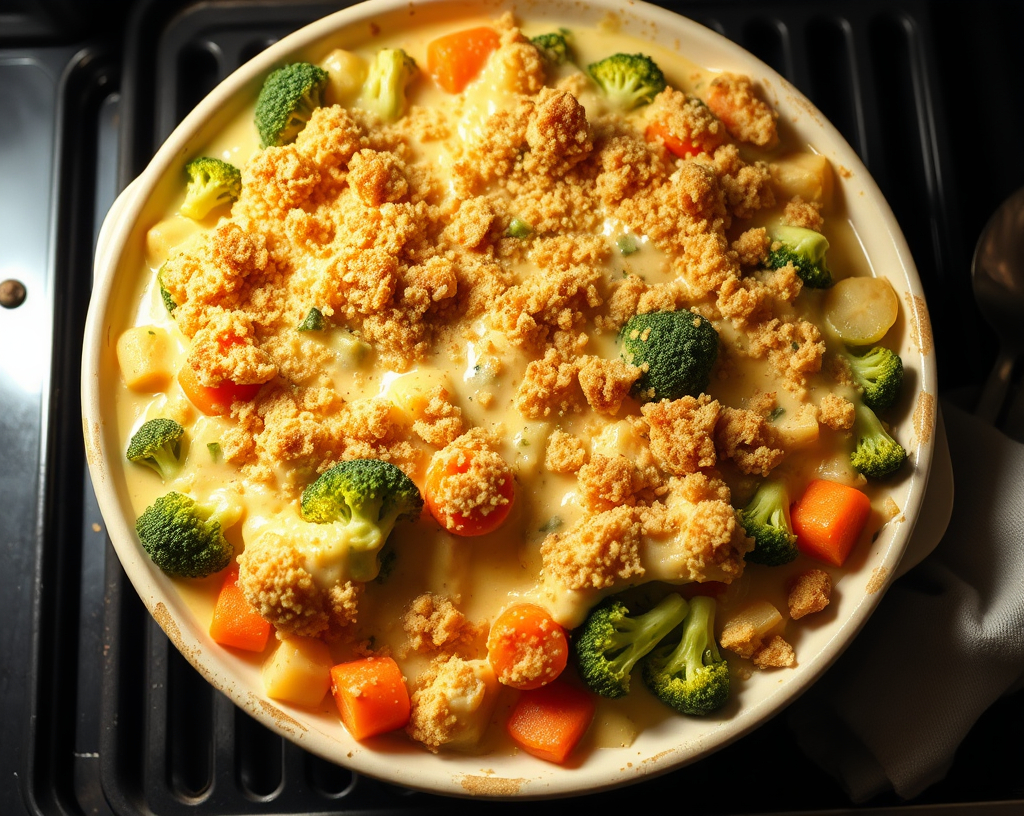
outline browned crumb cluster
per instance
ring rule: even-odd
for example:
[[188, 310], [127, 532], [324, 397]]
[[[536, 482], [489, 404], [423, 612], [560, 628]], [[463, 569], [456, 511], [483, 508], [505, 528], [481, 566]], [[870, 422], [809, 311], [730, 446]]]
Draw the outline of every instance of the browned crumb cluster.
[[424, 593], [414, 598], [402, 618], [402, 626], [409, 640], [409, 648], [415, 651], [441, 651], [452, 654], [471, 649], [475, 641], [480, 637], [483, 627], [468, 620], [451, 599], [431, 593]]

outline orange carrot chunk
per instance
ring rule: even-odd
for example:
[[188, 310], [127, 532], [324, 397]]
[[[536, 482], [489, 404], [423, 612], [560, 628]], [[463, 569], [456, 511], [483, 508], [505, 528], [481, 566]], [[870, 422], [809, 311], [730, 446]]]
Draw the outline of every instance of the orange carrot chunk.
[[804, 493], [792, 506], [791, 519], [799, 548], [803, 553], [838, 567], [842, 566], [863, 531], [870, 513], [870, 500], [861, 490], [835, 482], [818, 479], [810, 482]]
[[178, 371], [178, 381], [186, 396], [198, 410], [207, 415], [217, 416], [229, 414], [234, 400], [248, 401], [254, 399], [262, 384], [238, 384], [227, 381], [216, 387], [206, 386], [200, 383], [192, 366], [186, 363]]
[[271, 630], [271, 624], [261, 617], [246, 599], [241, 589], [237, 586], [238, 572], [238, 564], [234, 564], [227, 569], [222, 586], [215, 604], [210, 630], [210, 634], [214, 641], [222, 645], [255, 652], [262, 652], [266, 647]]
[[664, 123], [657, 121], [653, 121], [647, 125], [645, 132], [645, 138], [649, 141], [661, 140], [667, 150], [677, 157], [684, 158], [695, 156], [708, 152], [707, 150], [688, 139], [682, 139], [674, 135]]
[[522, 692], [507, 723], [507, 730], [511, 738], [527, 752], [542, 759], [559, 764], [564, 764], [587, 730], [593, 718], [595, 707], [593, 696], [589, 692], [567, 684], [563, 681], [557, 681], [535, 689]]
[[534, 689], [549, 683], [559, 676], [565, 667], [568, 659], [568, 645], [564, 630], [545, 609], [534, 604], [523, 603], [510, 606], [499, 615], [491, 627], [487, 641], [488, 659], [499, 681], [504, 684], [519, 689]]
[[410, 713], [410, 698], [401, 670], [396, 662], [391, 657], [368, 657], [359, 660], [338, 664], [331, 668], [331, 689], [343, 723], [354, 739], [361, 741], [373, 736], [404, 727], [408, 721]]
[[459, 93], [479, 74], [491, 53], [500, 46], [500, 37], [495, 30], [487, 27], [479, 27], [451, 33], [431, 41], [427, 47], [427, 66], [428, 72], [439, 86], [450, 93]]

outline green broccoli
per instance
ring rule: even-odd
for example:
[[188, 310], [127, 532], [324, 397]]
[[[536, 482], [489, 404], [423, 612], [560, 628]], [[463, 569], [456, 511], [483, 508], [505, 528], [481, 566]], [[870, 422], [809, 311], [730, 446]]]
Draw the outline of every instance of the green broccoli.
[[418, 72], [417, 64], [403, 49], [386, 49], [379, 50], [370, 65], [367, 78], [363, 85], [362, 100], [367, 107], [375, 112], [386, 122], [394, 122], [403, 115], [406, 102], [406, 88]]
[[680, 595], [671, 592], [647, 613], [630, 615], [628, 607], [620, 600], [613, 598], [595, 607], [577, 632], [573, 646], [581, 679], [594, 692], [605, 697], [616, 698], [627, 695], [630, 685], [630, 674], [636, 663], [670, 633], [687, 616], [688, 604]]
[[156, 275], [156, 282], [158, 287], [162, 302], [168, 313], [172, 315], [178, 305], [174, 300], [172, 296], [163, 283], [163, 274], [168, 263], [165, 261], [158, 269]]
[[665, 311], [640, 314], [629, 319], [620, 331], [619, 339], [623, 361], [645, 369], [630, 390], [634, 397], [645, 401], [675, 400], [685, 395], [697, 396], [708, 387], [711, 372], [718, 355], [718, 333], [708, 319], [693, 312], [683, 310], [671, 312]]
[[665, 89], [666, 83], [663, 73], [656, 63], [646, 55], [617, 53], [588, 66], [588, 71], [607, 99], [623, 111], [628, 111], [652, 101], [656, 95]]
[[907, 456], [905, 449], [889, 435], [872, 409], [863, 403], [858, 403], [855, 408], [856, 412], [854, 431], [857, 440], [856, 445], [850, 456], [851, 463], [856, 470], [869, 477], [878, 479], [883, 478], [893, 473], [901, 467]]
[[132, 436], [127, 447], [126, 457], [129, 461], [150, 467], [165, 481], [174, 477], [181, 468], [181, 441], [184, 435], [184, 428], [176, 421], [165, 418], [157, 418], [146, 421]]
[[184, 167], [188, 180], [185, 197], [179, 210], [181, 214], [194, 220], [201, 220], [214, 208], [234, 201], [239, 197], [241, 190], [241, 172], [236, 166], [217, 158], [204, 156], [189, 161]]
[[681, 713], [692, 715], [706, 715], [722, 707], [727, 702], [730, 692], [730, 677], [728, 664], [721, 655], [714, 634], [715, 599], [705, 596], [696, 596], [690, 602], [690, 609], [682, 628], [682, 637], [676, 645], [660, 645], [646, 657], [641, 665], [643, 681], [659, 700]]
[[136, 522], [136, 530], [143, 548], [158, 567], [169, 575], [192, 578], [201, 578], [220, 571], [229, 565], [234, 554], [233, 547], [222, 532], [239, 518], [239, 510], [224, 502], [218, 505], [200, 504], [187, 495], [171, 492], [159, 498], [143, 512]]
[[876, 346], [860, 353], [848, 349], [844, 356], [848, 363], [854, 380], [862, 390], [862, 399], [865, 405], [876, 411], [884, 410], [893, 405], [899, 396], [903, 379], [903, 364], [900, 356], [886, 347]]
[[322, 313], [317, 307], [311, 307], [303, 320], [297, 327], [297, 331], [324, 331], [327, 327], [327, 322]]
[[380, 571], [378, 555], [396, 523], [404, 519], [415, 520], [423, 508], [423, 499], [416, 485], [395, 465], [377, 459], [356, 459], [341, 462], [323, 473], [303, 493], [301, 499], [301, 515], [307, 521], [319, 524], [336, 524], [348, 551], [348, 572], [353, 580], [366, 582], [374, 579]]
[[518, 217], [514, 217], [506, 230], [505, 235], [512, 238], [521, 239], [527, 238], [533, 231], [531, 225]]
[[748, 505], [737, 513], [746, 533], [755, 540], [754, 549], [746, 554], [745, 561], [770, 566], [779, 566], [793, 561], [799, 554], [790, 519], [790, 505], [788, 488], [782, 479], [768, 479], [761, 483]]
[[255, 123], [260, 139], [260, 148], [291, 143], [302, 130], [316, 108], [322, 106], [324, 93], [328, 80], [328, 72], [312, 63], [300, 62], [285, 65], [269, 74], [264, 82], [257, 99], [255, 110]]
[[807, 287], [820, 289], [833, 286], [833, 279], [826, 262], [826, 253], [829, 247], [827, 239], [820, 233], [806, 228], [784, 225], [779, 225], [769, 230], [768, 234], [772, 244], [767, 261], [768, 268], [778, 269], [792, 263], [801, 279]]
[[530, 41], [541, 53], [546, 62], [553, 66], [560, 66], [571, 60], [571, 53], [566, 30], [563, 29], [557, 32], [546, 33], [533, 37]]

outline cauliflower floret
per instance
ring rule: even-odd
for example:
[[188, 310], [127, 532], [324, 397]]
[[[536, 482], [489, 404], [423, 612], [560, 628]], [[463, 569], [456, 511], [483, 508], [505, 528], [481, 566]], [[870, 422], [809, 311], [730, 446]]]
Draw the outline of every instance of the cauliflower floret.
[[436, 753], [441, 747], [471, 752], [479, 745], [490, 721], [500, 688], [489, 662], [481, 659], [466, 660], [456, 656], [438, 657], [417, 680], [416, 687], [411, 696], [411, 715], [406, 729], [409, 736]]
[[277, 524], [258, 533], [252, 541], [247, 541], [244, 551], [239, 558], [239, 586], [249, 603], [280, 632], [286, 635], [319, 636], [325, 634], [336, 636], [356, 621], [358, 603], [364, 584], [348, 580], [341, 571], [323, 569], [323, 555], [332, 548], [329, 525], [313, 525], [296, 520], [289, 524]]

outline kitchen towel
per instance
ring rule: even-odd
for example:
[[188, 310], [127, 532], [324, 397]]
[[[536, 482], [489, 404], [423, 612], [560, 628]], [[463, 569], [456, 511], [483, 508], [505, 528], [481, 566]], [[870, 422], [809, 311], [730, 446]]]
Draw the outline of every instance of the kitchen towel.
[[1024, 446], [945, 400], [942, 405], [952, 464], [955, 495], [950, 523], [934, 551], [892, 585], [861, 633], [828, 672], [788, 711], [787, 719], [805, 753], [843, 785], [855, 803], [890, 790], [909, 800], [945, 776], [964, 737], [987, 707], [1024, 680]]

